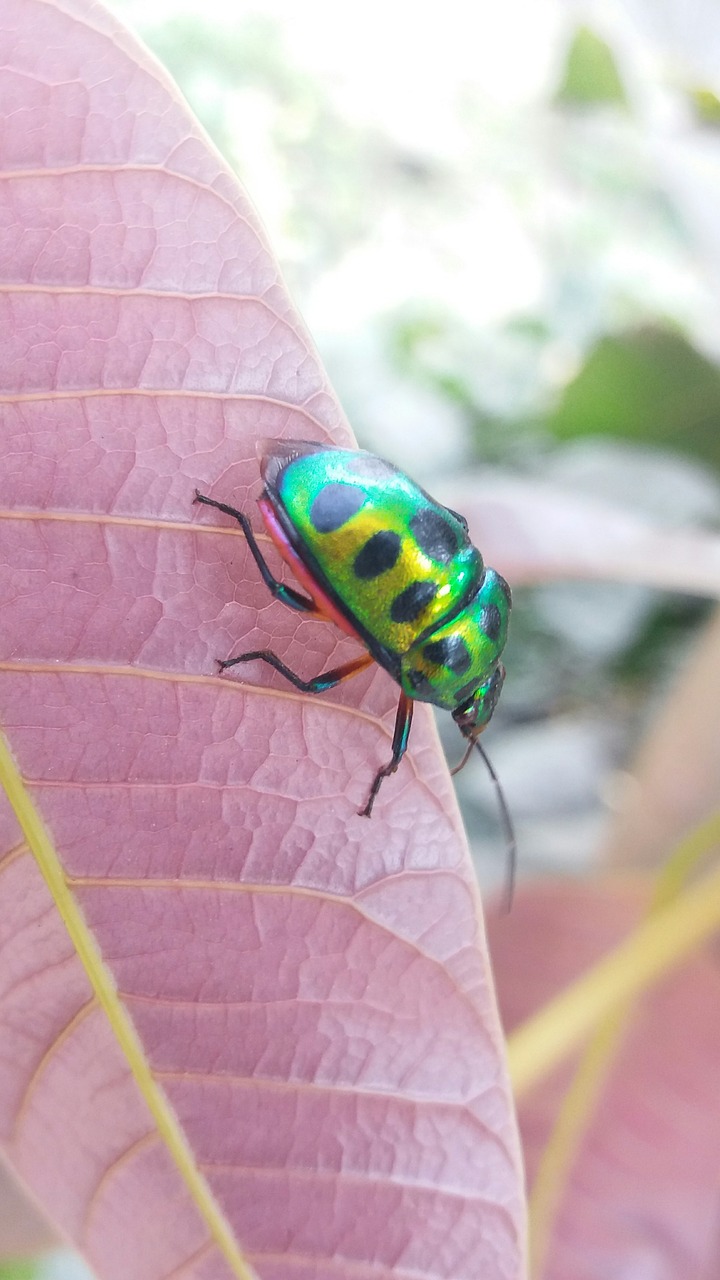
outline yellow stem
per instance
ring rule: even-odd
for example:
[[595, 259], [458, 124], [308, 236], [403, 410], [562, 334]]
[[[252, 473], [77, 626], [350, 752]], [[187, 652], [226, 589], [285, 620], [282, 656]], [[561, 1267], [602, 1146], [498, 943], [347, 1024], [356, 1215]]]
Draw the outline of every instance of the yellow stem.
[[720, 868], [640, 925], [629, 938], [519, 1028], [509, 1039], [508, 1048], [511, 1076], [518, 1099], [527, 1092], [590, 1034], [601, 1019], [630, 998], [636, 997], [674, 967], [696, 947], [720, 927], [720, 873]]
[[165, 1095], [154, 1078], [142, 1044], [119, 996], [111, 973], [100, 954], [97, 944], [68, 885], [54, 845], [30, 797], [4, 738], [0, 734], [0, 779], [26, 840], [36, 859], [70, 937], [83, 964], [95, 994], [106, 1015], [116, 1039], [126, 1059], [159, 1133], [176, 1165], [200, 1214], [204, 1219], [210, 1235], [225, 1258], [236, 1280], [255, 1280], [254, 1273], [242, 1256], [231, 1229], [197, 1166], [193, 1152]]

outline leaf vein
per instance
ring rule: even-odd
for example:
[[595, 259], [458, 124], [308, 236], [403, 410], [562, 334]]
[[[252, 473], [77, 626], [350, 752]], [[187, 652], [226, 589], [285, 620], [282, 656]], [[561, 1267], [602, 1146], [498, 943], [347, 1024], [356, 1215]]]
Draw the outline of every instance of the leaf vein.
[[69, 1021], [48, 1046], [36, 1065], [27, 1081], [16, 1111], [11, 1132], [11, 1141], [17, 1140], [26, 1113], [33, 1095], [46, 1069], [58, 1051], [90, 1013], [100, 1006], [94, 994], [77, 1009]]

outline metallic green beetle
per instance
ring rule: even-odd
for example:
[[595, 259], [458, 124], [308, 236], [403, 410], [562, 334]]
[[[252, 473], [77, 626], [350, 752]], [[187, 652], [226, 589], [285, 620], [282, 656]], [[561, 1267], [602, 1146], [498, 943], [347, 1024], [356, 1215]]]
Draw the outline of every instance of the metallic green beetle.
[[508, 583], [484, 563], [469, 538], [465, 518], [442, 506], [393, 465], [369, 453], [328, 447], [312, 442], [266, 440], [259, 451], [264, 490], [258, 504], [267, 531], [307, 595], [279, 582], [268, 567], [245, 514], [196, 492], [196, 499], [238, 520], [266, 585], [274, 596], [296, 610], [331, 620], [363, 643], [367, 654], [309, 680], [303, 680], [269, 650], [253, 651], [219, 662], [221, 669], [258, 659], [270, 664], [302, 692], [314, 693], [329, 690], [377, 661], [401, 687], [390, 762], [378, 770], [361, 814], [369, 816], [383, 780], [396, 770], [406, 750], [415, 699], [449, 710], [469, 744], [464, 761], [477, 740], [492, 716], [506, 674], [499, 659], [505, 644], [511, 599]]

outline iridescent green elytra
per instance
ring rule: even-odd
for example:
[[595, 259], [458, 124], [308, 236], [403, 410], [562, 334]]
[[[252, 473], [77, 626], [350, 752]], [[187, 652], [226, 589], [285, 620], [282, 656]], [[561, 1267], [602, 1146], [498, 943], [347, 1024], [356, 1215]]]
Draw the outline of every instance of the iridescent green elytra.
[[465, 519], [439, 504], [396, 467], [371, 454], [298, 441], [268, 441], [261, 452], [261, 469], [265, 487], [258, 504], [268, 532], [308, 595], [280, 584], [270, 571], [244, 514], [197, 493], [197, 500], [225, 511], [239, 521], [267, 586], [290, 607], [330, 618], [363, 642], [368, 654], [308, 681], [301, 679], [270, 651], [254, 651], [221, 663], [221, 668], [258, 658], [268, 662], [304, 692], [323, 692], [367, 667], [374, 660], [386, 669], [401, 687], [391, 761], [378, 772], [363, 812], [368, 817], [382, 780], [396, 769], [407, 746], [414, 700], [425, 701], [450, 711], [471, 746], [492, 717], [505, 674], [499, 659], [506, 639], [511, 599], [508, 585], [493, 569], [485, 568], [480, 554], [470, 541]]

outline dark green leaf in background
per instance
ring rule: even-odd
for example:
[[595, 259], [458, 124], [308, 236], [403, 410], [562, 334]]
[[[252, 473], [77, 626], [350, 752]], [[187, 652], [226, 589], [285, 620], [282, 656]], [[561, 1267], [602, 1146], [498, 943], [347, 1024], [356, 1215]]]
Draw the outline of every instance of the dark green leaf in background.
[[613, 436], [685, 451], [720, 468], [720, 369], [701, 354], [679, 333], [653, 326], [602, 338], [595, 346], [577, 377], [568, 385], [556, 410], [549, 417], [547, 426], [558, 438], [567, 439], [584, 436]]

